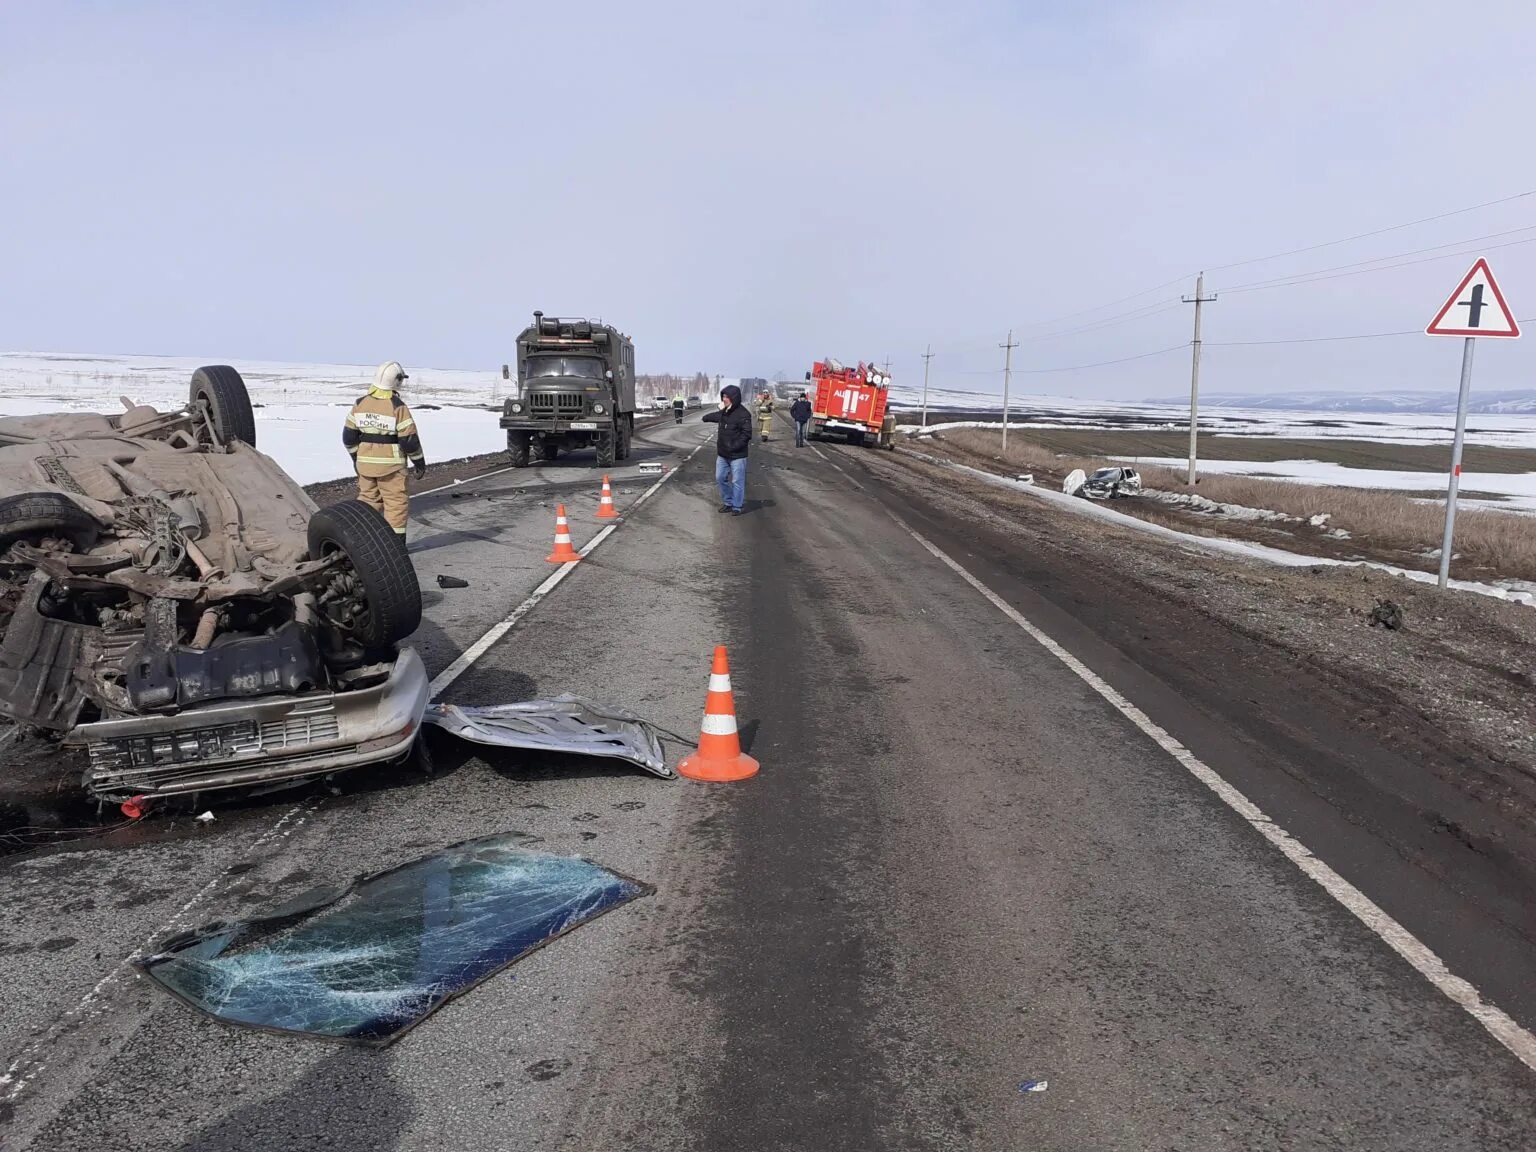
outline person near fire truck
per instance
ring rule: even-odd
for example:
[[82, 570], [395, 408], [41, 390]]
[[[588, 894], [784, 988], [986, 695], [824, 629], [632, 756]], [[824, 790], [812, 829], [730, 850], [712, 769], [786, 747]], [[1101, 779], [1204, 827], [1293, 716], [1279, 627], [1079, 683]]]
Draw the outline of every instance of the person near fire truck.
[[812, 415], [812, 406], [805, 392], [802, 392], [792, 405], [790, 410], [790, 414], [795, 424], [796, 434], [796, 447], [802, 447], [806, 445], [806, 426]]
[[398, 392], [402, 382], [409, 378], [400, 363], [392, 361], [380, 365], [368, 393], [356, 402], [346, 418], [342, 440], [353, 460], [358, 481], [358, 500], [380, 511], [403, 542], [406, 532], [409, 513], [406, 473], [408, 463], [418, 480], [426, 474], [426, 464], [414, 418]]

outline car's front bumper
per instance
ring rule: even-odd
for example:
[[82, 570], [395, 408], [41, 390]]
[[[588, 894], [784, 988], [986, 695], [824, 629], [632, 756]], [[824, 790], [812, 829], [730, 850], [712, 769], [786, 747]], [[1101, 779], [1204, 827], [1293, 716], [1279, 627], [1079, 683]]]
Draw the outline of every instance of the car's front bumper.
[[83, 782], [89, 794], [114, 801], [134, 796], [171, 796], [227, 789], [242, 789], [312, 777], [397, 759], [407, 753], [418, 733], [428, 698], [428, 674], [418, 654], [403, 648], [384, 683], [348, 692], [322, 692], [215, 703], [172, 715], [119, 718], [80, 725], [70, 732], [65, 742], [85, 748], [89, 761]]

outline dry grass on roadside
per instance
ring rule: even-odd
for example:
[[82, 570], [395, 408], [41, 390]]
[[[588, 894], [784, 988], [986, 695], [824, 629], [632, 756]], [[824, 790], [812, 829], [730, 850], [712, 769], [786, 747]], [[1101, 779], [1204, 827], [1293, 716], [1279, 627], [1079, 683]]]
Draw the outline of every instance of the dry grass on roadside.
[[[1267, 509], [1302, 518], [1323, 512], [1330, 515], [1329, 527], [1344, 528], [1355, 538], [1382, 548], [1420, 554], [1440, 547], [1444, 510], [1440, 504], [1420, 502], [1400, 493], [1381, 490], [1309, 485], [1247, 476], [1208, 474], [1192, 490], [1179, 473], [1162, 467], [1141, 468], [1145, 485], [1165, 491], [1194, 492], [1214, 501]], [[1536, 519], [1518, 513], [1463, 508], [1458, 512], [1456, 534], [1457, 570], [1471, 565], [1509, 578], [1536, 579]], [[1010, 470], [1036, 472], [1059, 477], [1077, 467], [1089, 471], [1105, 465], [1105, 459], [1056, 456], [1050, 449], [1010, 430], [1006, 464]], [[953, 429], [942, 434], [942, 443], [988, 459], [1001, 459], [1001, 435], [984, 429]]]

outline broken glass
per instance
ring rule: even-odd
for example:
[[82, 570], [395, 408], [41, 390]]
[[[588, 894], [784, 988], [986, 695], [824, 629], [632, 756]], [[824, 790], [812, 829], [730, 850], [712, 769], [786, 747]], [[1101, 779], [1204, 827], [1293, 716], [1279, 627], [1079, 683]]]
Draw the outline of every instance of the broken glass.
[[305, 893], [260, 919], [211, 925], [167, 942], [160, 951], [139, 962], [141, 971], [185, 1002], [225, 1022], [360, 1043], [387, 1044], [448, 1001], [572, 928], [655, 889], [585, 860], [518, 849], [514, 834], [470, 841], [340, 888]]

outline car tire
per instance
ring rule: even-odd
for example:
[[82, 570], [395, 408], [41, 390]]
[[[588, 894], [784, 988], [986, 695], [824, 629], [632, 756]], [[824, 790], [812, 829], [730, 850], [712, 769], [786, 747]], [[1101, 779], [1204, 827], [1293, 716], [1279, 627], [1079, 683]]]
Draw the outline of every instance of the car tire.
[[353, 499], [319, 509], [308, 523], [309, 556], [317, 560], [338, 550], [345, 554], [360, 583], [369, 610], [363, 625], [357, 629], [356, 638], [367, 647], [383, 647], [397, 643], [414, 633], [421, 623], [422, 612], [421, 592], [414, 568], [401, 540], [378, 510]]
[[530, 435], [525, 432], [507, 431], [507, 451], [510, 463], [513, 468], [524, 468], [528, 466], [530, 461]]
[[94, 544], [100, 532], [100, 524], [72, 500], [58, 492], [37, 492], [0, 498], [0, 553], [4, 553], [12, 543], [29, 538], [39, 539], [45, 536], [61, 536], [70, 540], [77, 550], [86, 550]]
[[256, 436], [254, 414], [248, 390], [238, 370], [226, 365], [199, 367], [192, 376], [189, 398], [191, 404], [196, 406], [201, 401], [207, 405], [211, 422], [220, 440], [226, 444], [238, 440], [255, 448]]
[[559, 454], [560, 448], [558, 444], [547, 440], [540, 440], [538, 446], [540, 458], [546, 462], [554, 462], [557, 458]]
[[603, 468], [611, 468], [616, 461], [618, 431], [616, 426], [612, 431], [600, 437], [596, 442], [596, 465]]

